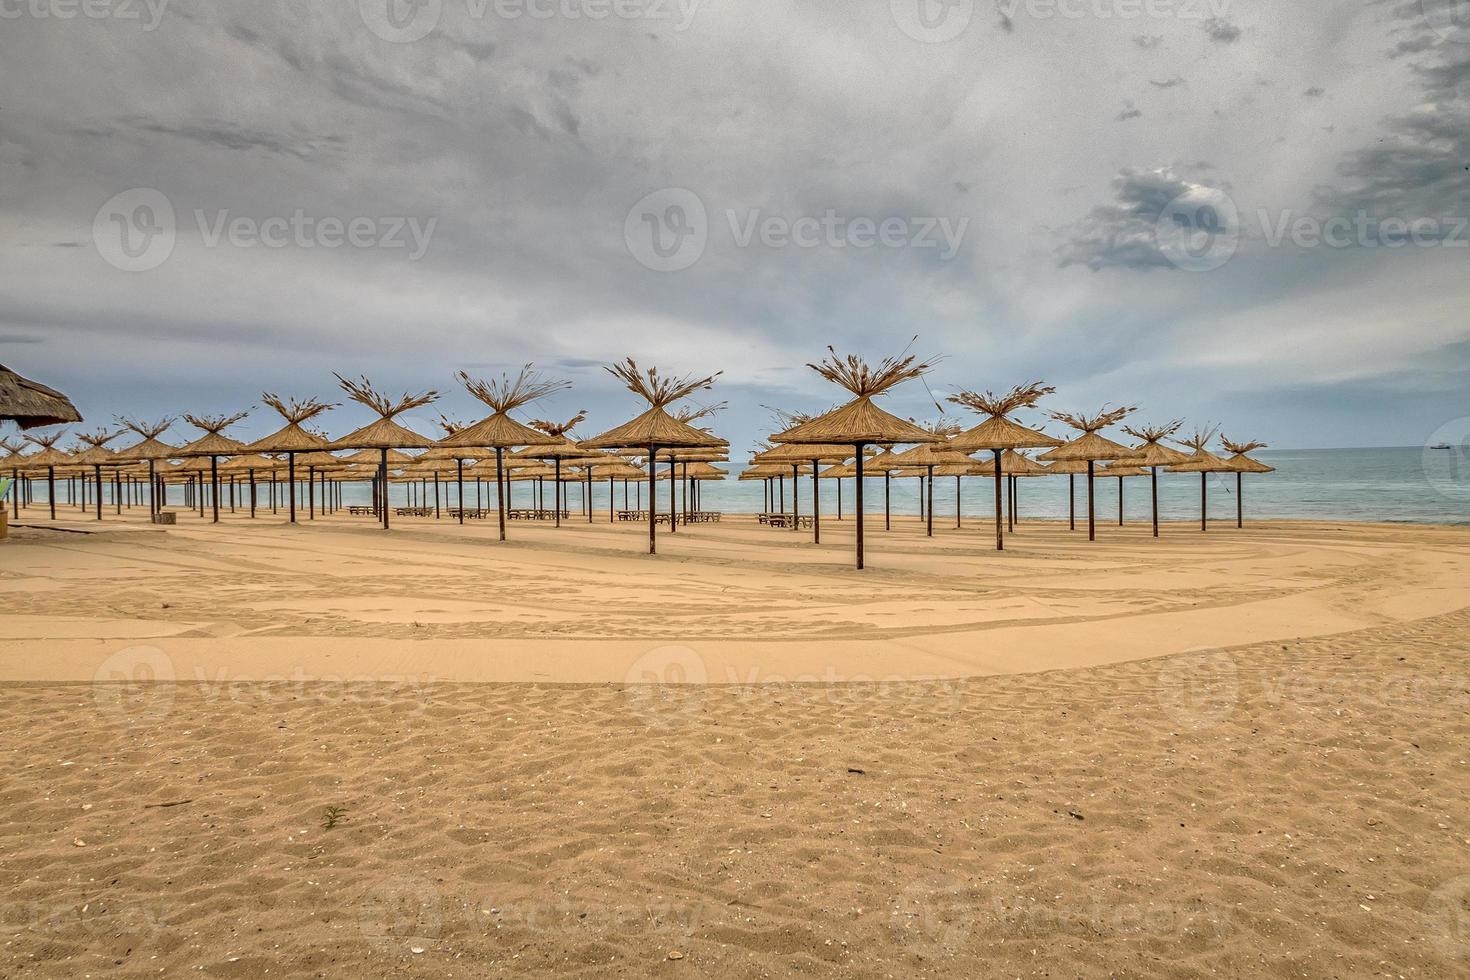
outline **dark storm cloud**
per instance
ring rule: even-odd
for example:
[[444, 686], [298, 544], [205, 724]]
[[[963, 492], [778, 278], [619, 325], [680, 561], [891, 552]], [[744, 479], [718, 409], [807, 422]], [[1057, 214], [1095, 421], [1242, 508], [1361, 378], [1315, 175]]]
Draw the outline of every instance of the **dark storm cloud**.
[[1204, 22], [1203, 29], [1209, 39], [1214, 42], [1224, 44], [1235, 43], [1241, 36], [1242, 32], [1240, 28], [1222, 18], [1212, 17]]
[[1188, 84], [1182, 76], [1177, 75], [1169, 79], [1163, 81], [1149, 80], [1150, 85], [1160, 89], [1168, 89]]
[[1160, 46], [1164, 38], [1160, 35], [1137, 35], [1132, 38], [1132, 42], [1137, 46], [1145, 50], [1151, 50]]
[[1110, 268], [1139, 269], [1176, 268], [1158, 247], [1156, 227], [1168, 204], [1183, 195], [1199, 192], [1202, 186], [1171, 168], [1151, 170], [1123, 170], [1112, 183], [1116, 202], [1097, 206], [1084, 218], [1062, 231], [1066, 240], [1058, 251], [1058, 264], [1062, 267], [1084, 265], [1095, 271]]
[[1303, 96], [1310, 98], [1315, 98], [1323, 96], [1325, 93], [1325, 88], [1313, 86], [1304, 91]]

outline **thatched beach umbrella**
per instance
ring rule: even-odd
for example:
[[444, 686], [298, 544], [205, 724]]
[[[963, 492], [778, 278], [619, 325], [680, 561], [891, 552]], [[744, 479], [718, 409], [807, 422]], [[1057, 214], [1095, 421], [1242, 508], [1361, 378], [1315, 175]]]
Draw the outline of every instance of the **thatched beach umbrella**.
[[[1038, 381], [1017, 386], [1002, 396], [989, 391], [982, 393], [964, 391], [950, 397], [949, 401], [990, 417], [981, 424], [954, 437], [950, 446], [968, 454], [983, 451], [992, 452], [992, 462], [999, 459], [1005, 450], [1048, 448], [1060, 446], [1062, 441], [1038, 431], [1024, 427], [1006, 417], [1021, 408], [1033, 407], [1039, 399], [1056, 391], [1053, 387]], [[1002, 525], [1002, 482], [1004, 463], [993, 468], [995, 483], [995, 522], [997, 551], [1004, 549], [1004, 535]]]
[[[587, 413], [584, 408], [565, 421], [561, 422], [537, 419], [531, 421], [530, 426], [546, 435], [554, 437], [559, 441], [545, 445], [529, 446], [516, 455], [553, 462], [554, 480], [554, 526], [560, 528], [561, 522], [562, 502], [564, 498], [561, 475], [563, 462], [588, 456], [589, 450], [578, 445], [568, 434], [578, 424], [586, 419]], [[589, 507], [589, 523], [591, 518]]]
[[1098, 435], [1099, 430], [1116, 424], [1137, 409], [1133, 407], [1105, 408], [1094, 416], [1053, 412], [1049, 416], [1080, 431], [1082, 435], [1040, 456], [1040, 460], [1047, 462], [1085, 461], [1087, 466], [1088, 515], [1089, 541], [1095, 540], [1094, 479], [1096, 461], [1128, 458], [1131, 451], [1126, 447]]
[[[464, 466], [467, 461], [473, 466], [475, 462], [495, 458], [494, 450], [478, 447], [446, 447], [442, 442], [417, 457], [421, 463], [451, 461], [455, 464], [455, 472], [457, 485], [458, 519], [460, 524], [464, 524]], [[462, 432], [468, 426], [460, 421], [441, 415], [439, 423], [447, 438]], [[476, 470], [477, 510], [480, 505], [479, 497], [480, 475]]]
[[379, 453], [380, 507], [383, 530], [390, 527], [388, 456], [389, 449], [427, 449], [434, 445], [432, 440], [395, 422], [394, 418], [403, 412], [430, 404], [439, 397], [438, 391], [430, 390], [419, 394], [405, 393], [396, 399], [377, 391], [365, 376], [353, 381], [333, 372], [340, 386], [351, 399], [370, 408], [379, 415], [379, 419], [331, 443], [327, 448], [331, 450], [354, 449], [376, 449]]
[[161, 505], [158, 499], [157, 464], [159, 460], [172, 458], [179, 452], [178, 448], [162, 441], [158, 437], [172, 425], [175, 419], [169, 416], [151, 423], [119, 416], [118, 423], [142, 437], [141, 441], [116, 453], [114, 458], [121, 463], [146, 462], [148, 466], [150, 517], [159, 514]]
[[[881, 473], [884, 479], [884, 496], [885, 530], [891, 530], [891, 477], [898, 468], [893, 461], [896, 456], [891, 447], [886, 447], [878, 454], [866, 460], [864, 466], [865, 471], [871, 474]], [[854, 476], [857, 469], [854, 465]]]
[[247, 476], [249, 496], [249, 512], [252, 519], [256, 517], [257, 505], [257, 475], [262, 474], [270, 475], [273, 480], [275, 474], [288, 469], [289, 464], [258, 454], [251, 453], [234, 457], [220, 467], [220, 471], [230, 475], [233, 479], [236, 474], [243, 473]]
[[0, 421], [12, 420], [23, 430], [37, 427], [83, 421], [82, 417], [67, 396], [49, 387], [26, 378], [0, 364]]
[[668, 414], [667, 407], [699, 391], [710, 389], [722, 372], [703, 377], [660, 377], [657, 367], [642, 371], [629, 357], [624, 362], [604, 368], [625, 384], [628, 389], [648, 402], [651, 407], [633, 420], [581, 443], [585, 449], [646, 449], [648, 462], [649, 518], [649, 554], [656, 554], [656, 463], [659, 450], [686, 448], [728, 448], [728, 442]]
[[941, 437], [885, 411], [873, 404], [872, 398], [889, 391], [902, 382], [920, 377], [932, 369], [929, 363], [919, 363], [916, 356], [888, 357], [873, 368], [856, 356], [839, 357], [830, 346], [829, 356], [819, 363], [807, 365], [824, 378], [841, 386], [855, 397], [849, 403], [772, 437], [773, 442], [788, 444], [839, 444], [853, 446], [856, 462], [856, 569], [864, 568], [864, 498], [863, 476], [864, 448], [871, 445], [887, 445], [943, 441]]
[[297, 454], [323, 451], [330, 443], [328, 439], [304, 428], [303, 423], [339, 406], [314, 398], [285, 400], [270, 392], [265, 392], [260, 396], [263, 402], [278, 412], [286, 420], [286, 426], [246, 446], [243, 451], [250, 454], [281, 453], [286, 454], [289, 510], [288, 523], [296, 523], [296, 488], [295, 467]]
[[1275, 468], [1250, 457], [1248, 453], [1268, 447], [1266, 443], [1255, 441], [1240, 443], [1230, 441], [1221, 434], [1220, 441], [1225, 449], [1232, 454], [1225, 462], [1226, 466], [1236, 474], [1237, 528], [1243, 528], [1243, 473], [1261, 474], [1275, 472]]
[[646, 475], [642, 469], [616, 457], [610, 457], [608, 461], [589, 463], [586, 468], [593, 479], [607, 479], [609, 490], [609, 523], [615, 523], [617, 510], [615, 492], [615, 482], [621, 480], [625, 482], [625, 497], [626, 495], [626, 480], [640, 480]]
[[[1051, 475], [1053, 468], [1038, 463], [1020, 451], [1012, 449], [1003, 451], [1000, 457], [1000, 470], [1007, 488], [1008, 511], [1007, 526], [1013, 532], [1018, 522], [1018, 480], [1024, 478], [1033, 478]], [[994, 476], [996, 469], [994, 456], [980, 465], [982, 475]], [[1079, 472], [1085, 471], [1085, 467], [1079, 464]]]
[[854, 453], [849, 446], [841, 444], [783, 444], [762, 452], [752, 458], [754, 463], [790, 466], [793, 481], [792, 530], [796, 529], [799, 522], [799, 490], [798, 471], [806, 466], [811, 466], [812, 486], [814, 543], [820, 543], [820, 510], [818, 470], [821, 464], [845, 462]]
[[71, 456], [55, 448], [55, 444], [66, 433], [62, 431], [43, 435], [26, 434], [22, 438], [39, 447], [41, 451], [25, 458], [27, 466], [34, 470], [44, 470], [47, 477], [49, 512], [51, 521], [56, 520], [55, 493], [55, 470], [57, 466], [66, 466], [71, 464]]
[[178, 450], [174, 455], [179, 458], [209, 457], [212, 491], [213, 515], [212, 523], [219, 523], [219, 497], [218, 460], [220, 456], [234, 456], [246, 451], [243, 444], [221, 434], [223, 430], [245, 418], [249, 414], [247, 409], [230, 416], [201, 415], [197, 416], [185, 413], [183, 418], [195, 427], [204, 431], [205, 435]]
[[1118, 478], [1118, 526], [1124, 526], [1124, 494], [1123, 481], [1127, 478], [1135, 478], [1149, 476], [1150, 470], [1138, 465], [1134, 465], [1132, 459], [1114, 462], [1104, 466], [1096, 472], [1097, 477]]
[[1211, 453], [1205, 448], [1214, 437], [1218, 430], [1218, 426], [1197, 429], [1189, 438], [1174, 440], [1179, 444], [1195, 451], [1182, 463], [1169, 467], [1168, 472], [1175, 473], [1199, 473], [1201, 478], [1201, 531], [1207, 531], [1208, 477], [1210, 473], [1230, 472], [1230, 468], [1223, 459]]
[[901, 475], [926, 475], [928, 480], [928, 498], [926, 532], [927, 536], [933, 536], [933, 504], [934, 494], [933, 479], [935, 475], [949, 475], [937, 471], [951, 467], [957, 468], [957, 475], [973, 475], [979, 471], [977, 461], [943, 441], [945, 437], [942, 432], [931, 432], [939, 442], [921, 444], [892, 456], [892, 463], [901, 470]]
[[[1162, 440], [1173, 437], [1183, 424], [1182, 420], [1173, 420], [1165, 425], [1157, 426], [1122, 427], [1122, 431], [1140, 440], [1141, 444], [1133, 449], [1133, 454], [1125, 462], [1141, 468], [1147, 468], [1151, 481], [1152, 511], [1152, 531], [1154, 538], [1159, 536], [1157, 477], [1158, 467], [1177, 465], [1189, 459], [1186, 455], [1162, 444]], [[1120, 498], [1122, 485], [1120, 481]]]
[[[95, 494], [96, 520], [102, 521], [103, 482], [101, 472], [103, 466], [111, 467], [119, 465], [115, 459], [115, 453], [105, 448], [106, 443], [116, 438], [121, 434], [121, 430], [110, 432], [100, 429], [92, 433], [78, 433], [77, 438], [89, 448], [74, 456], [72, 460], [73, 465], [92, 468], [95, 475]], [[116, 503], [120, 514], [121, 508], [120, 497], [115, 493]]]
[[455, 375], [471, 394], [494, 410], [490, 416], [442, 439], [437, 446], [453, 449], [480, 448], [493, 450], [495, 454], [497, 502], [500, 541], [506, 540], [506, 495], [508, 487], [505, 475], [504, 450], [520, 446], [556, 445], [562, 440], [510, 419], [508, 412], [554, 393], [571, 388], [570, 382], [546, 379], [528, 362], [514, 379], [503, 373], [499, 379], [487, 381], [472, 378], [462, 370]]
[[[0, 473], [7, 468], [11, 473], [11, 484], [8, 490], [14, 515], [18, 520], [22, 492], [21, 469], [25, 465], [25, 458], [21, 452], [25, 443], [9, 438], [0, 438], [0, 452], [6, 454], [0, 460]], [[0, 498], [0, 507], [5, 502]]]

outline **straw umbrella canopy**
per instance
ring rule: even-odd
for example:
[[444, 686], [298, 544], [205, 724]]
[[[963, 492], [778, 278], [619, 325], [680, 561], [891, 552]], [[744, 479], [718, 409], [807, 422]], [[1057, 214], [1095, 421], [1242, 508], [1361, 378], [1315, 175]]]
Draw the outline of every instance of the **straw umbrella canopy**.
[[1040, 456], [1040, 460], [1048, 462], [1084, 461], [1087, 465], [1088, 512], [1089, 540], [1095, 540], [1094, 484], [1095, 464], [1098, 460], [1127, 459], [1131, 454], [1131, 450], [1098, 434], [1099, 430], [1119, 423], [1136, 409], [1130, 406], [1111, 409], [1105, 408], [1095, 415], [1075, 414], [1052, 412], [1050, 417], [1080, 431], [1082, 435]]
[[[806, 444], [791, 443], [776, 446], [755, 455], [751, 460], [756, 463], [784, 465], [790, 467], [793, 480], [793, 518], [799, 518], [799, 484], [797, 477], [799, 468], [804, 464], [811, 465], [814, 543], [820, 543], [820, 507], [818, 466], [829, 463], [842, 463], [855, 454], [851, 446], [843, 444]], [[791, 528], [797, 530], [799, 521], [794, 519]]]
[[1232, 455], [1224, 461], [1227, 467], [1236, 474], [1237, 528], [1243, 528], [1243, 473], [1261, 474], [1275, 472], [1275, 468], [1250, 457], [1248, 453], [1267, 447], [1266, 443], [1255, 441], [1240, 443], [1230, 441], [1222, 434], [1219, 439], [1223, 447]]
[[[103, 484], [101, 472], [102, 467], [119, 465], [116, 460], [114, 452], [105, 448], [105, 444], [121, 435], [122, 430], [110, 432], [100, 429], [92, 433], [86, 434], [79, 433], [77, 438], [89, 448], [73, 457], [72, 464], [82, 467], [92, 467], [95, 475], [95, 495], [96, 517], [97, 521], [102, 521], [102, 506]], [[120, 514], [121, 508], [121, 501], [118, 497], [116, 502]]]
[[0, 364], [0, 420], [12, 420], [23, 430], [43, 426], [84, 421], [68, 397], [56, 390], [26, 378]]
[[[584, 408], [565, 421], [561, 422], [537, 419], [529, 424], [535, 430], [556, 438], [557, 442], [540, 445], [529, 446], [513, 455], [518, 456], [553, 461], [554, 489], [554, 526], [560, 528], [562, 505], [564, 494], [562, 486], [562, 465], [564, 461], [587, 457], [590, 452], [577, 444], [568, 434], [578, 424], [586, 419], [587, 413]], [[589, 524], [591, 516], [589, 507]]]
[[562, 441], [511, 419], [508, 412], [571, 386], [569, 382], [546, 379], [528, 362], [513, 380], [507, 373], [489, 381], [471, 378], [465, 371], [459, 371], [456, 376], [470, 393], [493, 409], [493, 413], [480, 421], [445, 437], [438, 446], [452, 449], [481, 448], [494, 450], [496, 462], [497, 505], [500, 541], [506, 538], [504, 497], [506, 488], [504, 450], [519, 446], [554, 445]]
[[[897, 457], [890, 446], [876, 455], [866, 460], [864, 469], [870, 473], [881, 473], [884, 479], [885, 530], [891, 530], [891, 477], [897, 467], [892, 461]], [[856, 470], [854, 466], [854, 476]]]
[[41, 448], [39, 452], [25, 458], [26, 465], [33, 470], [44, 470], [47, 477], [50, 518], [53, 522], [56, 518], [55, 497], [55, 467], [70, 465], [71, 456], [55, 448], [55, 444], [66, 433], [62, 431], [43, 435], [25, 434], [22, 438]]
[[141, 436], [141, 441], [116, 453], [115, 460], [126, 463], [146, 461], [150, 488], [149, 493], [150, 516], [158, 514], [160, 508], [156, 496], [156, 465], [159, 460], [171, 458], [178, 452], [178, 448], [157, 438], [177, 420], [171, 416], [150, 422], [118, 416], [116, 421], [125, 428]]
[[200, 415], [183, 414], [184, 419], [195, 427], [202, 430], [206, 434], [176, 451], [174, 458], [208, 457], [210, 461], [213, 511], [212, 523], [219, 523], [219, 501], [218, 460], [220, 456], [234, 456], [246, 451], [242, 443], [221, 434], [223, 430], [245, 418], [249, 414], [247, 409], [230, 416]]
[[1096, 472], [1098, 477], [1116, 477], [1118, 481], [1118, 525], [1122, 526], [1124, 522], [1124, 498], [1123, 483], [1124, 479], [1151, 476], [1151, 470], [1136, 464], [1133, 459], [1115, 461], [1104, 466]]
[[609, 522], [614, 523], [616, 519], [616, 503], [614, 493], [615, 480], [640, 480], [646, 475], [642, 469], [615, 455], [608, 454], [606, 461], [597, 461], [586, 464], [586, 470], [593, 479], [608, 479], [609, 495]]
[[[964, 391], [950, 397], [949, 401], [989, 417], [979, 425], [959, 434], [950, 443], [965, 454], [989, 450], [993, 460], [999, 460], [1005, 450], [1033, 449], [1059, 447], [1062, 441], [1039, 431], [1027, 428], [1011, 420], [1007, 416], [1020, 409], [1034, 406], [1039, 399], [1056, 391], [1053, 387], [1038, 381], [1017, 386], [1002, 396], [990, 391], [982, 392]], [[1004, 535], [1002, 519], [1002, 482], [1004, 463], [993, 467], [995, 486], [995, 522], [997, 551], [1004, 549]]]
[[[256, 480], [257, 474], [262, 473], [273, 475], [288, 468], [288, 463], [258, 454], [249, 453], [236, 456], [219, 467], [220, 472], [232, 475], [242, 473], [247, 474], [249, 494], [249, 511], [252, 518], [256, 517], [257, 503], [257, 493]], [[152, 464], [150, 460], [150, 474]]]
[[[8, 488], [15, 517], [19, 519], [19, 510], [21, 493], [20, 472], [25, 463], [25, 458], [21, 452], [25, 444], [8, 438], [0, 438], [0, 450], [6, 454], [0, 461], [0, 469], [8, 468], [11, 472], [11, 483]], [[3, 496], [0, 496], [0, 506], [3, 506]]]
[[379, 415], [378, 419], [331, 443], [326, 448], [333, 451], [346, 449], [377, 450], [378, 456], [380, 495], [379, 505], [383, 530], [390, 529], [388, 492], [389, 488], [389, 451], [396, 449], [427, 449], [434, 445], [432, 440], [397, 423], [394, 419], [403, 412], [430, 404], [440, 396], [435, 389], [416, 394], [407, 392], [395, 399], [376, 390], [367, 377], [351, 380], [333, 372], [340, 386], [349, 398], [368, 407]]
[[960, 453], [965, 462], [953, 461], [924, 466], [903, 468], [896, 471], [900, 477], [927, 477], [930, 483], [929, 504], [927, 511], [927, 517], [929, 532], [932, 536], [933, 506], [933, 479], [951, 477], [955, 480], [956, 527], [961, 527], [961, 488], [960, 481], [962, 477], [984, 476], [990, 474], [990, 468], [984, 464]]
[[[472, 466], [476, 461], [492, 459], [496, 454], [487, 448], [446, 446], [441, 443], [421, 454], [418, 458], [421, 463], [438, 462], [453, 462], [458, 486], [459, 523], [464, 524], [463, 487], [464, 463], [469, 462]], [[462, 432], [466, 428], [466, 424], [441, 414], [439, 423], [447, 438]]]
[[1169, 467], [1168, 472], [1175, 473], [1199, 473], [1201, 478], [1201, 531], [1207, 531], [1208, 477], [1210, 473], [1222, 473], [1231, 471], [1226, 461], [1211, 453], [1205, 448], [1218, 432], [1218, 425], [1206, 428], [1199, 428], [1188, 438], [1174, 440], [1179, 444], [1195, 451], [1182, 463]]
[[270, 392], [264, 392], [261, 397], [263, 402], [278, 412], [288, 423], [277, 431], [246, 446], [244, 453], [286, 453], [289, 512], [288, 523], [296, 523], [295, 468], [297, 454], [323, 450], [330, 444], [328, 439], [304, 428], [303, 423], [339, 406], [314, 398], [285, 400]]
[[873, 403], [873, 398], [890, 391], [899, 384], [923, 376], [931, 369], [930, 363], [919, 363], [916, 356], [887, 357], [874, 368], [853, 354], [840, 358], [829, 345], [829, 356], [819, 363], [807, 365], [826, 379], [837, 384], [854, 396], [847, 404], [773, 436], [771, 441], [779, 443], [852, 445], [856, 459], [856, 569], [864, 568], [863, 450], [866, 446], [938, 442], [943, 438], [883, 410]]
[[[956, 467], [960, 471], [958, 475], [974, 475], [977, 461], [955, 448], [948, 442], [936, 443], [923, 443], [892, 456], [892, 463], [898, 467], [902, 476], [919, 475], [926, 476], [928, 480], [928, 497], [926, 535], [933, 537], [933, 478], [938, 470], [945, 467]], [[933, 430], [933, 436], [943, 439], [945, 433], [942, 428]]]
[[1184, 422], [1177, 419], [1160, 426], [1123, 426], [1122, 431], [1141, 441], [1128, 459], [1117, 461], [1147, 469], [1151, 480], [1152, 514], [1152, 531], [1154, 538], [1159, 536], [1158, 500], [1157, 491], [1157, 474], [1159, 466], [1170, 466], [1182, 463], [1188, 459], [1187, 455], [1164, 445], [1163, 439], [1174, 437]]
[[671, 449], [729, 447], [726, 441], [669, 414], [667, 407], [697, 392], [710, 389], [722, 372], [703, 377], [683, 376], [661, 376], [656, 367], [642, 371], [631, 357], [622, 362], [605, 368], [632, 392], [647, 401], [650, 407], [636, 418], [581, 443], [585, 449], [646, 449], [648, 464], [649, 519], [649, 555], [656, 554], [656, 466], [658, 451]]

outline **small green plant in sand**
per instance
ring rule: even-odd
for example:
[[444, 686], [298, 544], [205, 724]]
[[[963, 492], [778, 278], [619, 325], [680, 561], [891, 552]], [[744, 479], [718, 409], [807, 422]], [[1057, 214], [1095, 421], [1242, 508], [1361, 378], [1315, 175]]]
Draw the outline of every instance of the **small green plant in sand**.
[[346, 808], [341, 806], [332, 805], [326, 807], [324, 811], [322, 827], [327, 830], [333, 829], [341, 823], [345, 817], [346, 812]]

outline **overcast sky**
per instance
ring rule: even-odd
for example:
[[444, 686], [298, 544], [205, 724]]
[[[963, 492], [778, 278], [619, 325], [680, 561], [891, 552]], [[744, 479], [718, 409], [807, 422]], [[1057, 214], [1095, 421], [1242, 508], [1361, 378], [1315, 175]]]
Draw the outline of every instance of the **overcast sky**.
[[[675, 373], [725, 371], [711, 399], [731, 403], [715, 427], [741, 451], [771, 424], [765, 405], [812, 412], [843, 399], [805, 366], [829, 345], [876, 358], [904, 349], [948, 355], [928, 379], [933, 394], [1044, 379], [1059, 388], [1047, 407], [1091, 412], [1109, 401], [1141, 405], [1140, 421], [1186, 418], [1283, 447], [1419, 444], [1444, 422], [1470, 413], [1470, 30], [1449, 19], [1454, 4], [1213, 0], [904, 0], [816, 4], [723, 0], [350, 0], [297, 4], [122, 0], [0, 0], [0, 362], [69, 392], [89, 420], [258, 407], [260, 391], [337, 397], [330, 371], [365, 375], [391, 390], [440, 388], [446, 413], [471, 420], [485, 413], [452, 379], [456, 368], [487, 375], [530, 361], [576, 385], [529, 414], [551, 418], [591, 409], [584, 437], [623, 421], [641, 407], [598, 367], [625, 355]], [[934, 417], [930, 391], [913, 382], [886, 402], [904, 416]], [[279, 422], [261, 406], [234, 432], [261, 435]], [[322, 419], [337, 434], [364, 421], [356, 405]], [[428, 434], [432, 411], [409, 420]]]

